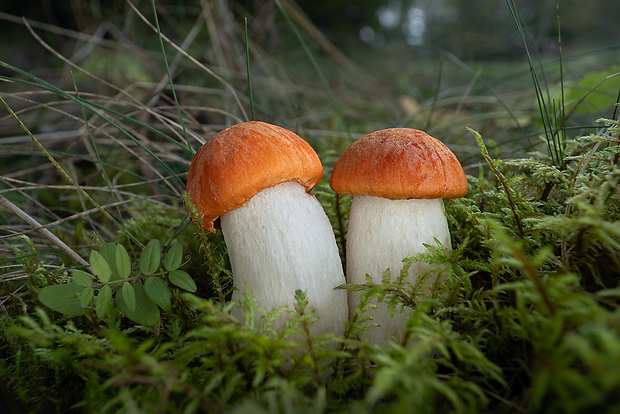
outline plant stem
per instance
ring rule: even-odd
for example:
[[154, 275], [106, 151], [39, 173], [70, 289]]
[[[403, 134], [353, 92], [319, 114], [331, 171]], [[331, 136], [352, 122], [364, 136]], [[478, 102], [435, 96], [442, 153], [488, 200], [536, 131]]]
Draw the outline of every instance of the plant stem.
[[554, 185], [554, 183], [548, 182], [547, 184], [546, 182], [545, 190], [544, 188], [543, 193], [540, 198], [541, 201], [547, 201], [549, 195]]
[[90, 265], [85, 259], [80, 256], [66, 244], [31, 216], [0, 194], [0, 203], [6, 207], [33, 227], [33, 229], [37, 230], [52, 243], [56, 246], [69, 257], [82, 265], [89, 267]]
[[296, 26], [289, 15], [284, 8], [279, 0], [275, 0], [276, 5], [285, 18], [288, 24], [294, 33], [311, 64], [317, 73], [327, 93], [336, 113], [340, 118], [349, 136], [351, 136], [351, 130], [342, 110], [327, 80], [316, 59]]
[[155, 3], [155, 0], [152, 0], [152, 4], [155, 24], [160, 45], [163, 59], [171, 90], [172, 96], [176, 106], [180, 124], [182, 128], [184, 135], [186, 139], [187, 149], [190, 153], [194, 153], [193, 152], [182, 114], [181, 108], [178, 101], [171, 74], [169, 65], [168, 64], [165, 49], [163, 42], [161, 30], [158, 19], [157, 11]]
[[544, 286], [531, 264], [523, 255], [519, 249], [512, 245], [509, 246], [513, 256], [522, 263], [527, 274], [530, 278], [534, 284], [537, 290], [541, 296], [546, 306], [553, 315], [555, 313], [555, 309], [551, 301], [548, 296]]
[[250, 65], [249, 45], [248, 32], [248, 21], [245, 17], [245, 43], [246, 63], [247, 79], [251, 113], [251, 120], [254, 121], [255, 119], [254, 104], [253, 99], [251, 78]]
[[192, 221], [196, 224], [204, 251], [205, 257], [209, 266], [214, 287], [219, 301], [222, 303], [226, 302], [226, 296], [220, 280], [220, 272], [213, 263], [213, 260], [210, 251], [210, 244], [207, 238], [206, 232], [202, 223], [202, 219], [197, 209], [191, 201], [189, 194], [185, 193], [182, 198], [189, 210]]
[[119, 226], [119, 229], [130, 239], [143, 248], [144, 246], [131, 234], [107, 211], [98, 203], [67, 173], [34, 135], [26, 126], [1, 96], [0, 101], [5, 107], [11, 115], [18, 123], [23, 130], [27, 133], [40, 150], [44, 153], [47, 158], [62, 175], [66, 179], [83, 195], [96, 206], [101, 213], [107, 218]]
[[475, 137], [482, 154], [485, 159], [502, 185], [507, 196], [509, 203], [510, 207], [512, 211], [516, 226], [520, 237], [523, 238], [524, 232], [520, 218], [516, 210], [516, 205], [513, 199], [512, 194], [509, 188], [505, 178], [502, 173], [498, 170], [489, 154], [485, 144], [481, 136], [478, 132], [468, 128], [468, 129]]

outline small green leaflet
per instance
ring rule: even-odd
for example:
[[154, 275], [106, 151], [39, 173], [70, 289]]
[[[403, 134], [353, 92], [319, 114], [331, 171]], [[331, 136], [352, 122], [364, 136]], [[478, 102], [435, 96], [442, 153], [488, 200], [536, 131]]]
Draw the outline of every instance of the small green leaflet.
[[94, 298], [94, 291], [92, 287], [87, 287], [81, 292], [80, 297], [80, 302], [82, 306], [87, 307], [91, 306]]
[[111, 276], [110, 281], [115, 281], [120, 279], [120, 278], [116, 270], [116, 244], [112, 243], [106, 243], [100, 248], [99, 252], [107, 262], [111, 270]]
[[99, 252], [95, 251], [91, 251], [90, 256], [89, 262], [94, 273], [99, 279], [102, 283], [106, 283], [110, 281], [111, 275], [111, 271], [110, 267], [104, 258]]
[[135, 295], [135, 306], [134, 310], [129, 309], [120, 290], [116, 294], [116, 300], [119, 310], [128, 318], [137, 323], [144, 325], [153, 325], [160, 321], [160, 316], [159, 309], [157, 306], [149, 297], [146, 292], [144, 286], [140, 283], [134, 283], [133, 288]]
[[73, 278], [73, 283], [80, 286], [87, 287], [92, 285], [94, 281], [89, 274], [83, 271], [79, 270], [74, 270], [71, 272], [72, 280]]
[[161, 278], [157, 277], [152, 277], [147, 279], [144, 286], [147, 294], [151, 300], [164, 310], [169, 310], [171, 306], [171, 297], [170, 292], [166, 283]]
[[147, 244], [140, 257], [139, 264], [140, 270], [143, 274], [147, 275], [151, 275], [156, 272], [159, 266], [161, 251], [160, 242], [156, 239], [151, 239]]
[[120, 290], [125, 304], [131, 312], [135, 311], [136, 307], [136, 298], [134, 288], [130, 282], [124, 282]]
[[97, 295], [95, 303], [96, 309], [96, 313], [98, 318], [103, 319], [107, 315], [108, 315], [111, 310], [112, 300], [112, 291], [110, 285], [104, 285], [99, 291]]
[[131, 273], [131, 265], [129, 256], [126, 250], [122, 244], [116, 245], [115, 260], [115, 264], [117, 273], [120, 279], [125, 279], [129, 277]]
[[51, 309], [68, 316], [77, 316], [84, 315], [86, 311], [80, 302], [81, 294], [85, 287], [73, 284], [61, 284], [59, 285], [53, 285], [42, 288], [38, 294], [39, 301]]
[[170, 271], [177, 269], [181, 266], [182, 262], [183, 254], [183, 247], [181, 243], [177, 243], [172, 245], [170, 249], [166, 255], [164, 259], [164, 265], [165, 269]]
[[189, 292], [196, 292], [197, 288], [195, 283], [189, 274], [181, 270], [174, 270], [170, 272], [169, 277], [170, 282], [179, 287]]

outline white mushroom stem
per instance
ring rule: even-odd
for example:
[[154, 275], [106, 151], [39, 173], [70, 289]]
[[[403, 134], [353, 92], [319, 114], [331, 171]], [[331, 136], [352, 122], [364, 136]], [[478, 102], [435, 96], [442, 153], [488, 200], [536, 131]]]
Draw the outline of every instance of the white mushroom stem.
[[[351, 208], [347, 238], [347, 282], [351, 284], [366, 284], [365, 274], [369, 274], [373, 278], [373, 283], [380, 284], [384, 271], [390, 268], [392, 281], [396, 280], [404, 264], [403, 259], [414, 253], [429, 252], [423, 244], [436, 245], [435, 238], [440, 241], [445, 248], [451, 249], [449, 230], [442, 199], [422, 199], [392, 200], [371, 196], [354, 197]], [[384, 344], [394, 337], [398, 342], [403, 339], [406, 328], [406, 320], [411, 312], [406, 309], [400, 314], [398, 307], [394, 317], [390, 317], [385, 303], [380, 303], [378, 307], [367, 314], [372, 317], [374, 322], [380, 324], [381, 328], [371, 328], [368, 332], [368, 338], [371, 344]], [[409, 270], [409, 282], [415, 284], [414, 274], [423, 275], [431, 266], [424, 262], [414, 262]], [[360, 292], [353, 292], [348, 294], [351, 317], [359, 303]], [[435, 280], [431, 276], [429, 284]]]
[[293, 309], [295, 290], [299, 289], [307, 292], [309, 303], [308, 308], [315, 310], [320, 319], [315, 322], [312, 329], [314, 335], [329, 333], [343, 334], [348, 311], [346, 291], [333, 289], [345, 282], [342, 267], [332, 227], [321, 205], [315, 197], [307, 193], [303, 186], [296, 182], [288, 182], [261, 191], [242, 206], [221, 216], [221, 225], [231, 262], [235, 291], [232, 298], [237, 301], [248, 285], [260, 306], [266, 311], [283, 306]]

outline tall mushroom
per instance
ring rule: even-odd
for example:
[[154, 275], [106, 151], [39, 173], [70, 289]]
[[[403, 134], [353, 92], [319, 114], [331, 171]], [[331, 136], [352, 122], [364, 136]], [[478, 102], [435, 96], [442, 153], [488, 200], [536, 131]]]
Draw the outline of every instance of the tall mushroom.
[[215, 233], [213, 221], [221, 215], [221, 226], [231, 262], [234, 288], [233, 299], [237, 300], [248, 285], [260, 306], [267, 311], [294, 303], [295, 290], [300, 289], [308, 292], [309, 308], [314, 309], [319, 319], [313, 326], [313, 334], [332, 332], [342, 334], [347, 316], [347, 298], [345, 292], [333, 288], [346, 282], [331, 224], [317, 199], [308, 192], [322, 179], [323, 168], [317, 155], [307, 142], [289, 130], [262, 122], [253, 121], [238, 124], [217, 133], [198, 150], [191, 164], [188, 177], [187, 190], [192, 202], [200, 213], [204, 228]]
[[[392, 128], [374, 132], [365, 136], [346, 149], [336, 163], [331, 176], [330, 185], [336, 193], [354, 195], [350, 213], [346, 246], [347, 282], [351, 284], [365, 284], [365, 275], [369, 274], [375, 283], [380, 283], [384, 271], [390, 268], [393, 281], [399, 274], [403, 266], [403, 259], [412, 254], [427, 251], [423, 244], [435, 245], [435, 237], [446, 248], [451, 248], [450, 236], [442, 199], [460, 197], [466, 194], [468, 186], [464, 172], [457, 158], [443, 143], [421, 131], [407, 128]], [[382, 327], [369, 330], [368, 335], [370, 343], [383, 344], [394, 337], [399, 341], [403, 339], [409, 312], [397, 313], [391, 319], [383, 303], [369, 315]], [[422, 274], [429, 269], [429, 264], [417, 261], [409, 270], [409, 281], [413, 283], [414, 274]], [[351, 292], [349, 296], [350, 312], [354, 312], [359, 302], [359, 293]]]

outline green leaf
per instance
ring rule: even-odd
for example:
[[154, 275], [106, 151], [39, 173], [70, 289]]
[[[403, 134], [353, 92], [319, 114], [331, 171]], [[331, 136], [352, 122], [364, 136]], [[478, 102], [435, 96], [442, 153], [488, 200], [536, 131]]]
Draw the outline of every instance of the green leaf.
[[80, 304], [85, 307], [87, 307], [91, 305], [94, 297], [94, 291], [92, 287], [86, 287], [82, 292], [80, 295], [79, 300], [80, 298]]
[[166, 283], [161, 278], [157, 277], [152, 277], [147, 279], [145, 283], [145, 290], [150, 299], [154, 302], [160, 307], [164, 310], [170, 309], [171, 305], [171, 297], [170, 292]]
[[80, 286], [87, 287], [92, 285], [94, 281], [92, 277], [87, 273], [83, 271], [79, 270], [74, 270], [71, 272], [72, 280], [73, 278], [73, 283]]
[[[607, 107], [615, 102], [610, 99], [612, 96], [614, 100], [620, 88], [620, 77], [616, 76], [611, 78], [607, 78], [620, 71], [620, 67], [616, 66], [612, 66], [600, 72], [594, 71], [586, 73], [578, 82], [575, 86], [567, 89], [566, 94], [567, 110], [574, 108], [575, 105], [580, 104], [576, 111], [586, 114], [597, 111]], [[601, 83], [604, 79], [606, 81]]]
[[131, 283], [125, 281], [122, 286], [121, 291], [124, 302], [130, 311], [135, 311], [136, 305], [136, 298], [134, 289]]
[[143, 285], [137, 282], [133, 287], [135, 294], [135, 306], [134, 310], [131, 310], [125, 301], [124, 296], [119, 291], [116, 295], [116, 301], [119, 309], [126, 317], [135, 322], [142, 325], [155, 325], [160, 319], [159, 309], [155, 303], [148, 296]]
[[115, 258], [115, 265], [117, 273], [120, 279], [125, 279], [129, 277], [131, 273], [131, 267], [129, 255], [123, 245], [119, 244], [116, 245]]
[[103, 283], [107, 283], [111, 278], [111, 270], [109, 265], [103, 255], [96, 251], [91, 251], [90, 256], [89, 262], [94, 273], [99, 279]]
[[173, 270], [177, 269], [181, 266], [183, 255], [183, 247], [181, 243], [177, 243], [172, 245], [170, 249], [167, 253], [164, 259], [164, 266], [166, 270]]
[[86, 311], [80, 302], [80, 295], [83, 291], [84, 287], [73, 284], [62, 284], [60, 285], [53, 285], [42, 288], [38, 294], [39, 301], [51, 309], [68, 316], [77, 316], [84, 315]]
[[98, 318], [103, 319], [107, 315], [108, 315], [111, 310], [112, 298], [112, 291], [110, 285], [104, 285], [99, 291], [97, 295], [95, 303], [96, 309], [96, 313]]
[[139, 263], [140, 271], [146, 275], [150, 275], [157, 271], [159, 265], [161, 253], [160, 243], [158, 239], [151, 239], [147, 244], [140, 257]]
[[170, 282], [179, 287], [189, 292], [196, 292], [197, 288], [195, 283], [189, 274], [181, 270], [174, 270], [170, 272], [169, 277]]
[[100, 248], [99, 252], [105, 259], [109, 266], [111, 270], [111, 276], [110, 281], [115, 281], [121, 279], [116, 269], [116, 244], [112, 243], [106, 243]]

